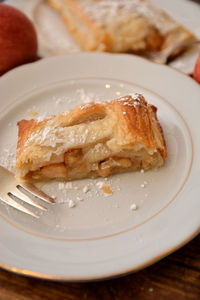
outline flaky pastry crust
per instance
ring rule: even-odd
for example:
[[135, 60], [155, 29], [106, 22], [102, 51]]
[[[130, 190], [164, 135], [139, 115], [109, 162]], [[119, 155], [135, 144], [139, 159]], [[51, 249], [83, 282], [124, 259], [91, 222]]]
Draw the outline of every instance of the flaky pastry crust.
[[27, 120], [21, 120], [18, 124], [18, 138], [16, 168], [19, 177], [38, 180], [50, 178], [63, 178], [68, 180], [89, 177], [95, 177], [99, 176], [106, 177], [115, 173], [141, 169], [147, 170], [157, 168], [163, 165], [164, 161], [167, 157], [167, 152], [166, 145], [162, 129], [156, 115], [157, 109], [154, 105], [148, 104], [141, 94], [132, 95], [121, 97], [112, 101], [108, 101], [97, 103], [90, 103], [84, 104], [70, 111], [56, 116], [52, 116], [42, 121], [37, 119]]

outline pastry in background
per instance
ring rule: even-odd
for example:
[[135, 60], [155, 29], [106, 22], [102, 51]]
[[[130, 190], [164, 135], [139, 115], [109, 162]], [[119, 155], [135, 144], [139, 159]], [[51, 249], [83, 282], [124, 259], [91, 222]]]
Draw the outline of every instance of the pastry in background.
[[[52, 7], [59, 12], [65, 22], [69, 31], [80, 46], [83, 51], [104, 51], [116, 53], [133, 53], [148, 56], [148, 54], [155, 52], [160, 52], [174, 45], [175, 43], [184, 42], [197, 39], [192, 33], [174, 20], [163, 11], [155, 7], [144, 0], [111, 0], [113, 1], [101, 0], [47, 0]], [[176, 55], [181, 52], [181, 48], [175, 53], [171, 55]]]

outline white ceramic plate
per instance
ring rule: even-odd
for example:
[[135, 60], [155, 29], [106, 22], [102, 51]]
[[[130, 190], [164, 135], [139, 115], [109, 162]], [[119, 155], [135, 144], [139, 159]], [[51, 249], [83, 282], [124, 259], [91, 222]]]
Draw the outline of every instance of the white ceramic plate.
[[[158, 116], [163, 127], [167, 143], [169, 156], [164, 167], [156, 171], [142, 173], [136, 172], [114, 176], [105, 182], [114, 191], [111, 196], [106, 197], [96, 184], [100, 180], [82, 180], [73, 182], [72, 187], [64, 188], [58, 183], [52, 183], [42, 187], [50, 194], [56, 196], [56, 204], [49, 207], [48, 212], [41, 215], [38, 221], [0, 203], [0, 266], [9, 270], [23, 274], [45, 278], [63, 280], [90, 280], [115, 276], [140, 269], [158, 260], [183, 245], [198, 233], [200, 222], [199, 182], [200, 174], [200, 137], [199, 132], [200, 88], [192, 79], [168, 67], [152, 63], [132, 55], [121, 55], [80, 53], [46, 59], [20, 67], [8, 73], [0, 79], [0, 102], [1, 106], [0, 121], [0, 164], [11, 167], [15, 153], [17, 130], [16, 121], [38, 114], [43, 115], [57, 113], [93, 99], [95, 100], [110, 99], [135, 92], [143, 93], [147, 100], [158, 107]], [[69, 209], [69, 200], [73, 200], [75, 207]], [[136, 203], [137, 209], [133, 211], [129, 207]], [[82, 192], [85, 185], [90, 190], [86, 193]]]

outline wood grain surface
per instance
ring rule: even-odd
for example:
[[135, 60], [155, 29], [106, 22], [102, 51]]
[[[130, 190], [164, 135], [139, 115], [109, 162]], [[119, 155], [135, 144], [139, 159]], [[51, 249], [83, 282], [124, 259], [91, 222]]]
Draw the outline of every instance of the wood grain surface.
[[31, 299], [36, 300], [95, 300], [164, 300], [200, 300], [200, 235], [181, 249], [157, 263], [147, 268], [136, 273], [119, 278], [98, 282], [78, 283], [54, 282], [25, 277], [10, 273], [0, 269], [0, 300], [27, 300]]
[[[31, 278], [20, 276], [0, 269], [0, 300], [66, 300], [148, 300], [200, 300], [200, 235], [193, 240], [181, 249], [157, 263], [147, 268], [136, 273], [125, 276], [120, 278], [97, 282], [79, 283], [56, 282]], [[200, 3], [200, 0], [192, 0], [198, 3]]]

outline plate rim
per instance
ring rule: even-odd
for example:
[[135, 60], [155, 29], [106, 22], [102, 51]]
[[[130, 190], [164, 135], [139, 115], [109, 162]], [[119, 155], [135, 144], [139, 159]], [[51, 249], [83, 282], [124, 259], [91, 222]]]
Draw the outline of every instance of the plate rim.
[[14, 267], [11, 266], [0, 262], [0, 268], [9, 272], [19, 275], [26, 276], [30, 278], [42, 279], [50, 281], [67, 282], [88, 282], [112, 279], [128, 275], [139, 271], [150, 266], [176, 251], [185, 246], [185, 245], [196, 237], [197, 237], [200, 232], [200, 227], [182, 242], [181, 242], [177, 245], [168, 249], [168, 250], [164, 251], [159, 255], [136, 267], [129, 268], [119, 272], [114, 272], [109, 274], [103, 275], [89, 276], [84, 278], [82, 277], [78, 278], [76, 275], [75, 277], [69, 276], [63, 276], [49, 275], [42, 273], [23, 269]]
[[89, 55], [93, 56], [97, 55], [114, 56], [127, 56], [136, 58], [142, 61], [145, 61], [153, 65], [159, 65], [160, 67], [167, 68], [176, 72], [182, 75], [187, 78], [192, 82], [196, 84], [197, 88], [199, 85], [197, 81], [193, 79], [191, 75], [184, 72], [178, 69], [173, 66], [167, 64], [163, 64], [159, 62], [150, 61], [149, 59], [135, 54], [127, 53], [118, 53], [98, 52], [92, 52], [84, 51], [86, 52], [68, 53], [64, 55], [56, 55], [54, 56], [42, 57], [36, 61], [31, 62], [17, 66], [13, 69], [9, 70], [0, 77], [0, 82], [9, 76], [12, 76], [14, 72], [23, 71], [23, 69], [31, 67], [39, 63], [49, 60], [53, 60], [58, 58], [62, 59], [68, 56], [75, 56], [73, 55], [80, 56], [85, 55], [85, 56]]

